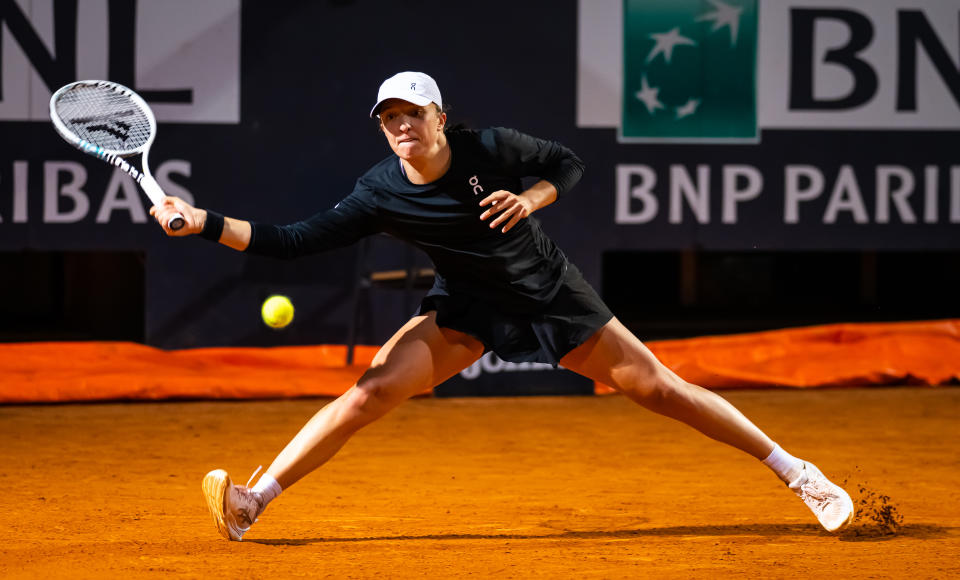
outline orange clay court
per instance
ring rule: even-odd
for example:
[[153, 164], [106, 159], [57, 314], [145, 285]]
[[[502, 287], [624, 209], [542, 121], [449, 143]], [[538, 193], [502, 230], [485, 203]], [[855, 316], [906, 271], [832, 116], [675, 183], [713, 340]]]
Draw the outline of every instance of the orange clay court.
[[[251, 578], [450, 578], [454, 577], [543, 578], [887, 577], [944, 578], [960, 576], [960, 505], [955, 492], [960, 478], [960, 444], [957, 433], [960, 392], [957, 388], [956, 320], [907, 325], [849, 325], [761, 335], [650, 343], [659, 356], [681, 372], [716, 378], [723, 395], [768, 433], [798, 455], [812, 460], [853, 495], [860, 513], [852, 526], [837, 536], [824, 532], [804, 505], [761, 464], [682, 425], [641, 409], [621, 396], [414, 399], [359, 433], [330, 463], [292, 487], [272, 503], [240, 544], [220, 538], [203, 503], [198, 483], [207, 471], [220, 466], [240, 480], [271, 458], [328, 398], [310, 393], [278, 395], [264, 385], [260, 394], [225, 390], [212, 368], [231, 376], [264, 365], [278, 381], [299, 386], [299, 372], [342, 386], [359, 367], [301, 369], [303, 351], [278, 349], [156, 352], [139, 351], [137, 345], [49, 343], [0, 345], [3, 400], [10, 404], [0, 407], [0, 484], [0, 578], [99, 578], [186, 577]], [[105, 391], [82, 404], [22, 404], [27, 392], [36, 387], [48, 403], [123, 385], [125, 376], [128, 392]], [[157, 397], [153, 383], [212, 389], [205, 395], [180, 391], [166, 401], [137, 401]], [[846, 379], [830, 387], [817, 380], [844, 369], [837, 361], [847, 360]], [[801, 344], [819, 354], [798, 363], [787, 344]], [[776, 372], [779, 388], [761, 388], [764, 374]], [[157, 370], [174, 359], [180, 364], [168, 380]], [[935, 348], [926, 359], [913, 352], [930, 339]], [[873, 351], [874, 368], [869, 369], [856, 348]], [[742, 352], [744, 361], [721, 355], [724, 350]], [[44, 376], [55, 376], [62, 387], [54, 390]], [[808, 362], [815, 357], [834, 361], [818, 366]], [[33, 366], [45, 350], [46, 368]]]

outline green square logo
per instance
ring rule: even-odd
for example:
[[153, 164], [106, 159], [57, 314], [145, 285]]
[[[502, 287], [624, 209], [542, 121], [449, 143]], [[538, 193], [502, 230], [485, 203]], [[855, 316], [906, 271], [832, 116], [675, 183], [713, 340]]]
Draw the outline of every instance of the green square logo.
[[758, 31], [758, 0], [624, 0], [623, 85], [620, 140], [626, 142], [754, 142], [758, 141], [756, 82]]

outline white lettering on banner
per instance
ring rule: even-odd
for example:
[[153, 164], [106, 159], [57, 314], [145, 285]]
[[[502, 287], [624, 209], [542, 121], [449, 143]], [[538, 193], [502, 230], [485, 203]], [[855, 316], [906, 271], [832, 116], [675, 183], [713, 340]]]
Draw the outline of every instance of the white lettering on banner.
[[130, 179], [124, 179], [125, 172], [114, 171], [108, 184], [103, 201], [96, 216], [95, 221], [100, 224], [109, 223], [112, 212], [116, 210], [123, 210], [129, 212], [132, 223], [146, 223], [147, 215], [140, 200], [139, 187]]
[[953, 223], [960, 223], [960, 167], [955, 166], [951, 168], [951, 207], [950, 222]]
[[[95, 223], [103, 224], [118, 220], [117, 215], [127, 214], [132, 223], [145, 223], [149, 221], [147, 210], [150, 206], [149, 201], [129, 175], [119, 170], [114, 170], [102, 196], [93, 196], [84, 189], [88, 176], [87, 169], [82, 164], [72, 161], [44, 161], [43, 166], [43, 177], [42, 222], [51, 224], [76, 223], [85, 220], [90, 214], [91, 200], [100, 199], [95, 216]], [[13, 161], [12, 196], [12, 223], [28, 223], [28, 212], [29, 162], [22, 160]], [[190, 177], [191, 163], [184, 160], [170, 160], [158, 165], [155, 179], [167, 195], [176, 195], [193, 205], [194, 198], [191, 192], [173, 180], [173, 176]], [[6, 183], [1, 172], [0, 184]], [[0, 210], [0, 217], [5, 213], [6, 207]]]
[[[13, 165], [13, 180], [12, 191], [13, 195], [12, 220], [13, 223], [25, 223], [28, 221], [27, 214], [27, 178], [28, 162], [21, 160], [16, 160]], [[0, 215], [0, 223], [3, 223], [2, 215]]]
[[[642, 165], [618, 165], [616, 169], [616, 180], [617, 186], [615, 223], [622, 224], [636, 224], [647, 223], [656, 217], [658, 210], [658, 201], [651, 191], [656, 184], [656, 172], [648, 166]], [[639, 200], [643, 208], [636, 212], [631, 210], [631, 199]], [[639, 184], [630, 186], [632, 176], [639, 176], [641, 179]]]
[[924, 223], [936, 223], [938, 220], [938, 206], [937, 202], [938, 196], [938, 192], [939, 172], [937, 167], [928, 165], [925, 169], [925, 198]]
[[[960, 129], [960, 5], [956, 1], [908, 0], [846, 0], [842, 3], [819, 0], [763, 0], [758, 11], [759, 44], [757, 51], [757, 123], [760, 129], [783, 128], [840, 130], [845, 129]], [[583, 128], [617, 128], [621, 125], [624, 63], [624, 0], [578, 0], [577, 126]]]
[[[922, 214], [924, 223], [941, 223], [940, 203], [945, 203], [949, 208], [949, 224], [960, 223], [960, 166], [950, 166], [948, 188], [940, 189], [941, 167], [925, 166], [922, 171], [915, 172], [908, 167], [896, 165], [879, 165], [872, 168], [875, 186], [871, 195], [865, 196], [855, 169], [852, 165], [841, 165], [833, 182], [828, 184], [822, 169], [811, 165], [786, 165], [783, 169], [783, 224], [797, 224], [801, 222], [801, 206], [821, 200], [806, 213], [816, 208], [822, 212], [819, 223], [834, 224], [848, 216], [856, 224], [872, 223], [868, 200], [873, 204], [873, 224], [899, 223], [914, 224]], [[682, 165], [670, 165], [667, 170], [668, 181], [666, 185], [667, 223], [681, 225], [684, 208], [690, 208], [698, 223], [709, 223], [711, 203], [709, 184], [713, 173], [720, 172], [722, 189], [720, 202], [721, 222], [726, 225], [736, 225], [738, 221], [738, 208], [763, 196], [764, 176], [757, 167], [740, 164], [729, 164], [718, 168], [705, 165], [698, 166], [696, 183]], [[616, 170], [616, 202], [615, 223], [623, 225], [645, 224], [660, 218], [660, 205], [656, 187], [659, 181], [656, 169], [645, 165], [617, 165]], [[925, 191], [923, 196], [913, 194], [921, 188]], [[822, 200], [829, 187], [830, 194]]]
[[[878, 166], [877, 171], [877, 181], [876, 186], [877, 194], [876, 223], [888, 223], [890, 219], [890, 202], [892, 201], [902, 223], [916, 223], [916, 217], [909, 203], [908, 199], [914, 191], [915, 181], [913, 174], [907, 168], [900, 166]], [[896, 186], [892, 182], [898, 182]]]
[[[618, 165], [616, 169], [617, 190], [615, 223], [622, 224], [648, 223], [658, 215], [659, 203], [653, 190], [657, 182], [656, 172], [651, 167], [643, 165]], [[678, 224], [683, 223], [683, 201], [686, 200], [698, 223], [710, 223], [710, 188], [711, 168], [707, 165], [698, 165], [696, 183], [691, 178], [686, 168], [681, 165], [670, 165], [669, 223]], [[745, 165], [730, 165], [722, 167], [723, 179], [722, 204], [723, 209], [722, 222], [726, 224], [735, 224], [737, 219], [737, 204], [757, 198], [761, 194], [763, 183], [762, 175], [758, 169]], [[639, 201], [641, 208], [637, 211], [632, 210], [633, 200]], [[745, 187], [741, 190], [737, 184], [742, 177], [747, 181]], [[632, 183], [633, 177], [639, 177], [639, 184]]]
[[501, 360], [494, 352], [487, 352], [483, 356], [461, 372], [460, 376], [468, 380], [472, 380], [477, 379], [482, 373], [495, 374], [506, 372], [537, 371], [551, 371], [556, 370], [552, 365], [544, 363], [525, 362], [521, 363], [515, 363]]
[[[74, 223], [82, 220], [86, 215], [89, 209], [89, 198], [80, 188], [85, 184], [87, 177], [86, 168], [78, 162], [45, 162], [44, 167], [44, 223]], [[73, 201], [73, 208], [65, 213], [60, 210], [60, 197], [66, 197]], [[59, 178], [62, 172], [70, 175], [70, 180], [62, 185]]]
[[[822, 193], [824, 186], [824, 177], [820, 170], [813, 166], [805, 165], [801, 166], [787, 166], [785, 170], [785, 188], [784, 223], [794, 224], [799, 222], [799, 206], [800, 202], [810, 201], [819, 197]], [[801, 187], [801, 180], [805, 180], [807, 184], [806, 188]]]
[[14, 162], [14, 170], [13, 197], [14, 201], [13, 210], [13, 223], [26, 223], [28, 220], [27, 206], [28, 192], [28, 162], [24, 160], [19, 160]]
[[[761, 172], [756, 168], [746, 165], [732, 165], [723, 167], [723, 191], [722, 224], [737, 224], [737, 207], [739, 203], [754, 199], [759, 196], [763, 187], [763, 177]], [[741, 178], [745, 178], [746, 184], [743, 189], [738, 188], [738, 183]]]
[[240, 123], [240, 0], [166, 0], [162, 2], [94, 0], [76, 0], [76, 10], [54, 0], [0, 0], [0, 120], [48, 121], [48, 102], [52, 91], [69, 82], [85, 78], [108, 78], [136, 90], [149, 102], [159, 121], [198, 123]]
[[685, 167], [678, 165], [671, 165], [670, 170], [670, 223], [678, 224], [682, 222], [682, 199], [686, 199], [698, 223], [709, 223], [710, 217], [709, 197], [710, 193], [710, 166], [702, 165], [697, 165], [697, 180], [695, 185]]
[[829, 225], [836, 222], [837, 216], [840, 211], [848, 211], [852, 213], [855, 222], [861, 224], [869, 222], [865, 205], [852, 167], [846, 165], [841, 168], [825, 212], [823, 222]]
[[173, 173], [188, 178], [191, 176], [191, 166], [190, 162], [183, 160], [169, 160], [160, 165], [157, 169], [155, 177], [166, 195], [178, 197], [182, 199], [190, 205], [195, 205], [195, 201], [191, 192], [170, 178]]

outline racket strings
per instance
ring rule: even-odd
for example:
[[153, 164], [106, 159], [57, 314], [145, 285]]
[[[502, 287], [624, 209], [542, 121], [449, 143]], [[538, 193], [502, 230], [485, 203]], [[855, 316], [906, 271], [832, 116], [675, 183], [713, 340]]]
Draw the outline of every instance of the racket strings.
[[135, 101], [126, 95], [107, 87], [80, 85], [64, 93], [56, 103], [56, 112], [68, 129], [78, 137], [103, 148], [121, 154], [135, 151], [147, 143], [151, 135], [151, 125], [149, 117]]

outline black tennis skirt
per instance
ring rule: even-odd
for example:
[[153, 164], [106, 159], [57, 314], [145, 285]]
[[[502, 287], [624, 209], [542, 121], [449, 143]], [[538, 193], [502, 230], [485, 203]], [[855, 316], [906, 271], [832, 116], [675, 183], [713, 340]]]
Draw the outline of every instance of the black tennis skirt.
[[573, 264], [567, 264], [557, 295], [544, 307], [531, 314], [504, 313], [494, 306], [467, 296], [439, 294], [428, 295], [422, 301], [418, 314], [437, 311], [437, 325], [469, 334], [482, 342], [487, 351], [492, 351], [505, 361], [549, 363], [555, 367], [564, 356], [587, 340], [613, 318], [613, 314]]

